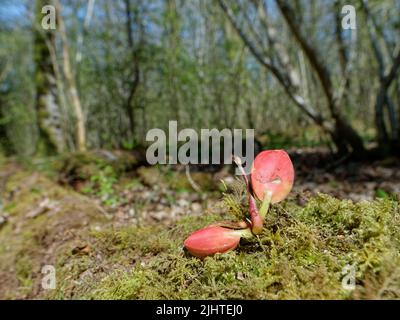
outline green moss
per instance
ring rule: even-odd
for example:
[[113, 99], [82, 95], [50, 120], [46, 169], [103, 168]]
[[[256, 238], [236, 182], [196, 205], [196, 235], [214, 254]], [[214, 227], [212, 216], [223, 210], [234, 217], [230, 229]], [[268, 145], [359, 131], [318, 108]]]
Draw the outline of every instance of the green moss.
[[27, 213], [33, 209], [38, 203], [46, 197], [53, 199], [61, 198], [69, 193], [68, 192], [45, 177], [28, 171], [21, 170], [11, 176], [8, 180], [4, 191], [6, 194], [11, 195], [11, 200], [5, 204], [5, 211], [12, 215], [20, 213]]
[[[46, 293], [40, 290], [41, 275], [41, 266], [55, 263], [55, 257], [67, 255], [71, 250], [80, 236], [84, 237], [90, 222], [95, 223], [99, 221], [104, 222], [96, 206], [84, 198], [73, 192], [60, 187], [41, 175], [22, 170], [18, 170], [7, 179], [2, 195], [4, 202], [4, 211], [10, 217], [7, 223], [0, 229], [0, 281], [1, 285], [0, 298], [28, 298]], [[36, 209], [45, 197], [53, 201], [54, 211], [50, 210], [39, 213], [36, 217], [27, 217], [27, 213]]]
[[[256, 238], [242, 242], [240, 247], [232, 252], [207, 258], [203, 261], [188, 255], [182, 248], [183, 239], [191, 232], [222, 217], [213, 215], [183, 218], [172, 230], [159, 227], [109, 229], [99, 232], [92, 232], [90, 241], [95, 249], [93, 256], [102, 255], [102, 261], [89, 257], [93, 268], [107, 270], [92, 277], [90, 286], [76, 286], [68, 297], [98, 299], [333, 299], [362, 298], [385, 296], [398, 296], [399, 290], [381, 291], [382, 286], [390, 281], [390, 277], [399, 267], [399, 217], [398, 204], [388, 200], [379, 200], [354, 204], [349, 201], [341, 201], [325, 195], [318, 195], [309, 202], [304, 209], [289, 202], [282, 205], [276, 205], [267, 218], [265, 232]], [[349, 264], [356, 264], [357, 286], [355, 291], [347, 291], [342, 288], [342, 269]], [[71, 255], [67, 264], [79, 263], [80, 259]]]
[[102, 169], [107, 166], [107, 162], [103, 159], [93, 153], [85, 152], [74, 152], [76, 153], [67, 154], [63, 156], [60, 160], [54, 163], [55, 170], [59, 172], [62, 178], [69, 179], [74, 179], [89, 180], [93, 176], [97, 174]]
[[[357, 203], [320, 194], [311, 199], [303, 208], [290, 201], [274, 205], [267, 216], [263, 233], [254, 239], [243, 240], [237, 249], [228, 253], [207, 258], [202, 261], [187, 254], [183, 249], [183, 241], [192, 232], [213, 222], [238, 216], [229, 207], [224, 217], [210, 213], [199, 216], [187, 216], [171, 227], [157, 226], [134, 227], [129, 225], [117, 228], [100, 219], [101, 215], [93, 204], [83, 197], [59, 187], [44, 177], [22, 171], [10, 177], [5, 188], [6, 193], [14, 193], [16, 198], [3, 204], [9, 209], [13, 219], [0, 230], [0, 274], [14, 274], [11, 279], [2, 289], [1, 297], [31, 297], [34, 292], [40, 292], [34, 297], [67, 299], [302, 299], [398, 298], [400, 294], [400, 220], [399, 203], [389, 198]], [[25, 219], [26, 211], [35, 206], [45, 197], [58, 201], [61, 210], [55, 215], [42, 214], [33, 219]], [[40, 280], [40, 267], [44, 264], [55, 264], [57, 274], [57, 289], [52, 291], [41, 291], [38, 287]], [[354, 265], [356, 269], [356, 290], [348, 291], [342, 287], [343, 270], [348, 265]], [[241, 204], [234, 204], [243, 215]], [[242, 201], [240, 195], [232, 201]]]
[[[32, 280], [32, 261], [29, 256], [28, 254], [24, 255], [19, 254], [18, 258], [17, 256], [15, 267], [16, 277], [19, 282], [20, 290], [23, 290], [23, 292], [28, 292], [33, 289], [32, 288], [33, 283]], [[24, 251], [20, 251], [21, 254]]]

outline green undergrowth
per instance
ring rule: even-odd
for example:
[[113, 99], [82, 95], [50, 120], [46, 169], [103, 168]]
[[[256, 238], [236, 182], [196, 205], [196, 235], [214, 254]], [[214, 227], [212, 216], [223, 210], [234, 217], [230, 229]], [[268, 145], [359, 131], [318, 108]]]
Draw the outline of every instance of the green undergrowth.
[[[58, 260], [59, 280], [57, 289], [46, 297], [51, 298], [114, 299], [351, 299], [398, 298], [400, 293], [399, 253], [400, 245], [400, 224], [398, 203], [387, 199], [379, 199], [372, 202], [353, 203], [349, 201], [341, 201], [326, 195], [321, 194], [311, 199], [304, 209], [290, 202], [274, 206], [267, 217], [265, 230], [259, 237], [242, 242], [239, 248], [228, 253], [207, 257], [203, 261], [188, 255], [182, 248], [183, 241], [190, 232], [222, 218], [211, 213], [198, 217], [188, 217], [181, 220], [172, 228], [154, 227], [138, 228], [128, 227], [91, 232], [88, 240], [93, 251], [86, 255], [64, 255]], [[355, 290], [350, 290], [342, 285], [349, 266], [354, 266], [356, 282]]]

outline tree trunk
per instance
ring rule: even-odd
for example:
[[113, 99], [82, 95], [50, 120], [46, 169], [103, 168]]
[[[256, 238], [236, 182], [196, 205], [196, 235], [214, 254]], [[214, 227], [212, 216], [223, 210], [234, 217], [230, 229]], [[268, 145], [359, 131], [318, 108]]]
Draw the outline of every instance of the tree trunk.
[[8, 134], [6, 124], [7, 126], [7, 122], [5, 121], [6, 117], [4, 110], [5, 106], [4, 101], [3, 103], [2, 98], [0, 95], [0, 152], [4, 153], [5, 155], [9, 155], [13, 153], [14, 153], [14, 151], [10, 140]]
[[43, 6], [47, 5], [49, 1], [43, 0], [36, 0], [35, 22], [33, 27], [34, 31], [34, 60], [36, 68], [35, 73], [36, 96], [35, 103], [36, 107], [39, 132], [38, 146], [37, 151], [47, 154], [52, 154], [64, 151], [65, 147], [65, 138], [62, 129], [62, 118], [57, 93], [57, 83], [55, 73], [53, 68], [49, 46], [54, 47], [55, 35], [53, 30], [44, 30], [41, 26], [42, 15], [41, 11]]
[[69, 96], [74, 110], [75, 119], [76, 123], [76, 146], [79, 151], [86, 151], [86, 140], [85, 123], [81, 103], [78, 92], [74, 75], [73, 75], [70, 63], [70, 59], [68, 43], [67, 38], [64, 21], [61, 12], [61, 6], [59, 0], [55, 0], [58, 15], [57, 16], [58, 27], [61, 37], [62, 41], [63, 61], [63, 67], [64, 75], [66, 79], [68, 87]]
[[131, 136], [133, 140], [135, 137], [135, 118], [134, 109], [132, 105], [133, 100], [140, 83], [140, 76], [139, 61], [138, 52], [140, 48], [135, 46], [132, 25], [134, 22], [132, 15], [131, 6], [131, 0], [125, 0], [125, 1], [126, 29], [128, 41], [128, 45], [131, 52], [132, 57], [132, 61], [133, 67], [129, 81], [128, 94], [127, 98], [124, 104], [124, 108], [128, 116]]
[[362, 158], [366, 153], [363, 142], [361, 138], [351, 125], [343, 118], [341, 116], [337, 116], [335, 119], [333, 132], [331, 133], [332, 139], [337, 147], [339, 155], [346, 155], [350, 153], [357, 158]]
[[[389, 93], [389, 88], [395, 79], [397, 73], [400, 68], [400, 50], [398, 47], [392, 58], [390, 67], [384, 58], [385, 54], [391, 56], [389, 48], [388, 41], [383, 33], [379, 29], [377, 22], [371, 12], [367, 1], [361, 0], [360, 3], [364, 13], [366, 21], [367, 29], [374, 55], [378, 65], [379, 87], [375, 100], [375, 122], [377, 134], [378, 147], [381, 155], [385, 155], [397, 153], [400, 142], [399, 137], [399, 123], [400, 117], [396, 111]], [[384, 111], [386, 105], [387, 114], [389, 122], [389, 126], [386, 125]], [[383, 40], [383, 46], [379, 40], [380, 36]]]
[[[364, 154], [365, 149], [361, 138], [351, 125], [345, 119], [339, 111], [338, 104], [331, 80], [331, 75], [322, 58], [318, 53], [315, 47], [311, 46], [306, 37], [302, 32], [293, 10], [286, 1], [277, 1], [278, 6], [291, 31], [311, 65], [318, 78], [327, 101], [330, 117], [325, 119], [307, 99], [301, 95], [301, 88], [300, 77], [297, 71], [290, 61], [290, 56], [286, 45], [282, 42], [278, 32], [270, 22], [267, 16], [267, 9], [262, 6], [258, 6], [258, 13], [270, 46], [276, 55], [271, 58], [263, 53], [264, 48], [259, 48], [245, 33], [241, 25], [235, 19], [232, 11], [223, 0], [219, 0], [219, 5], [225, 13], [233, 26], [249, 50], [260, 63], [262, 65], [272, 73], [285, 90], [289, 97], [294, 103], [298, 107], [317, 125], [325, 132], [329, 134], [337, 147], [339, 154], [347, 154], [351, 152], [356, 154]], [[259, 2], [252, 0], [253, 4], [257, 7]], [[251, 20], [247, 22], [251, 25]]]
[[301, 30], [301, 26], [297, 23], [296, 16], [294, 11], [286, 0], [277, 0], [277, 4], [286, 22], [294, 37], [297, 41], [308, 59], [310, 64], [315, 72], [318, 78], [326, 98], [330, 114], [334, 121], [334, 130], [331, 135], [338, 149], [338, 154], [345, 154], [351, 152], [364, 154], [365, 151], [362, 139], [356, 131], [344, 117], [339, 110], [338, 100], [335, 96], [334, 88], [332, 83], [331, 74], [327, 66], [324, 62], [316, 47], [311, 44]]

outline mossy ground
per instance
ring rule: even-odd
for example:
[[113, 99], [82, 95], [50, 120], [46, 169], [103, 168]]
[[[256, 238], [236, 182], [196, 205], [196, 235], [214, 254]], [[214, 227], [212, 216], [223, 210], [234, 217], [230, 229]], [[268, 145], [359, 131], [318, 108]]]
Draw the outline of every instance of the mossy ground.
[[[399, 211], [397, 203], [386, 200], [354, 204], [350, 202], [337, 200], [324, 194], [312, 199], [305, 208], [300, 208], [289, 203], [272, 211], [267, 220], [267, 228], [263, 234], [253, 240], [245, 242], [235, 251], [207, 258], [203, 261], [186, 254], [182, 248], [183, 239], [191, 232], [222, 217], [209, 214], [203, 217], [182, 219], [174, 228], [166, 230], [161, 227], [111, 229], [90, 233], [89, 240], [94, 251], [87, 256], [73, 256], [60, 258], [58, 268], [62, 278], [59, 288], [48, 297], [56, 298], [121, 299], [338, 299], [361, 298], [394, 298], [400, 295], [399, 250]], [[354, 265], [356, 269], [356, 289], [352, 291], [345, 290], [342, 285], [343, 272], [345, 265]], [[72, 276], [75, 282], [74, 288], [66, 292], [73, 270], [79, 270]], [[85, 265], [84, 270], [76, 269], [76, 265]], [[63, 274], [70, 275], [67, 279]]]
[[[9, 221], [0, 231], [0, 298], [88, 299], [351, 299], [398, 298], [400, 294], [400, 214], [398, 202], [390, 199], [378, 199], [374, 201], [355, 203], [321, 194], [310, 199], [302, 208], [290, 200], [274, 206], [267, 217], [265, 231], [257, 238], [243, 241], [237, 249], [228, 253], [206, 258], [202, 261], [187, 254], [182, 247], [183, 240], [193, 231], [215, 221], [232, 217], [228, 209], [224, 216], [209, 213], [199, 216], [185, 217], [172, 226], [154, 225], [138, 227], [130, 226], [114, 227], [89, 200], [74, 192], [60, 187], [39, 175], [34, 179], [30, 173], [18, 171], [8, 181], [3, 196], [16, 188], [24, 186], [13, 199], [4, 203], [10, 216]], [[62, 203], [62, 210], [54, 215], [44, 214], [29, 220], [25, 218], [26, 210], [45, 196]], [[44, 290], [40, 288], [40, 267], [45, 264], [54, 264], [56, 268], [57, 286], [55, 290]], [[348, 265], [356, 266], [356, 290], [347, 290], [342, 286], [343, 270]]]
[[[99, 208], [89, 200], [72, 191], [61, 187], [42, 175], [23, 170], [20, 166], [13, 164], [6, 164], [1, 171], [8, 173], [2, 177], [1, 201], [3, 206], [1, 214], [7, 220], [0, 228], [0, 298], [4, 299], [21, 298], [33, 298], [41, 296], [40, 285], [42, 276], [41, 269], [44, 265], [54, 265], [60, 253], [66, 248], [70, 250], [80, 244], [80, 239], [89, 229], [106, 222]], [[53, 204], [37, 214], [30, 216], [46, 199]]]

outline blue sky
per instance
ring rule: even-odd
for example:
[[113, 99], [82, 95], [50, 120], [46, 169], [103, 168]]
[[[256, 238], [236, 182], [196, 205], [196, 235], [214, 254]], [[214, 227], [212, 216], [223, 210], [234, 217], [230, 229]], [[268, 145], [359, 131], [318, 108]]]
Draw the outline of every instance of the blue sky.
[[3, 19], [7, 18], [10, 19], [18, 18], [25, 13], [26, 6], [26, 2], [24, 1], [0, 0], [0, 17]]

